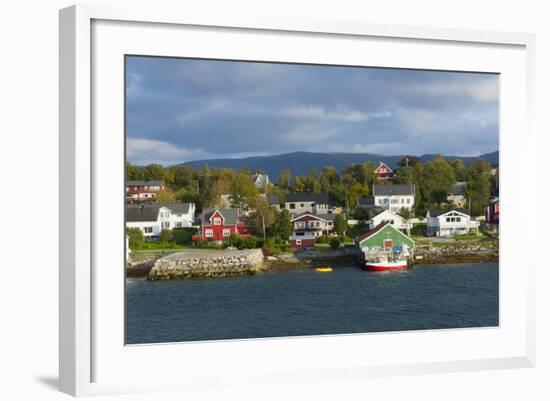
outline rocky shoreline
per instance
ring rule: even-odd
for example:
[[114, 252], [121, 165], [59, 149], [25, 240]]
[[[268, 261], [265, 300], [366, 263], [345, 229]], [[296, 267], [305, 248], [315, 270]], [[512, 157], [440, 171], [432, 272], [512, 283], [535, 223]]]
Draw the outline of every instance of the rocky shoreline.
[[[262, 250], [258, 249], [246, 250], [210, 250], [192, 249], [179, 252], [149, 254], [141, 256], [127, 265], [126, 274], [127, 278], [140, 278], [145, 277], [150, 280], [186, 279], [210, 277], [227, 277], [257, 274], [263, 272], [287, 271], [300, 268], [311, 268], [321, 266], [347, 266], [359, 264], [359, 254], [357, 249], [350, 247], [337, 250], [307, 250], [281, 254], [277, 256], [264, 256]], [[478, 243], [447, 246], [420, 246], [415, 249], [413, 264], [445, 264], [498, 262], [498, 244], [492, 243]]]

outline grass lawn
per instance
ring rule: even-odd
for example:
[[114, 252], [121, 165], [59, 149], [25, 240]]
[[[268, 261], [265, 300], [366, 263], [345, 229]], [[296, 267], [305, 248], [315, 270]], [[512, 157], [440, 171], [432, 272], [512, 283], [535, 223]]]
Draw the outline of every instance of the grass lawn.
[[180, 245], [177, 244], [172, 242], [163, 243], [157, 242], [146, 242], [141, 245], [138, 249], [131, 249], [132, 251], [163, 250], [184, 249], [189, 248], [188, 246]]

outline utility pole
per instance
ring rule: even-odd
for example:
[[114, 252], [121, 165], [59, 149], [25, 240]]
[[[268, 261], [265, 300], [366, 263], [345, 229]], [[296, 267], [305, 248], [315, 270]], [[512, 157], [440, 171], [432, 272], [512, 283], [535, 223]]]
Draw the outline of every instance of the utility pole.
[[262, 215], [262, 219], [263, 233], [263, 237], [265, 243], [266, 238], [266, 234], [265, 221], [265, 217], [266, 216]]

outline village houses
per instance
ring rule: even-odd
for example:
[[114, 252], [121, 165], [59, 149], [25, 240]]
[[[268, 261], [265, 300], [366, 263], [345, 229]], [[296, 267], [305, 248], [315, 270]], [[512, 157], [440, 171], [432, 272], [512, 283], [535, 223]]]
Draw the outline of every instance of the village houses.
[[476, 234], [479, 227], [479, 221], [472, 219], [468, 211], [463, 209], [437, 210], [432, 209], [427, 211], [426, 218], [428, 236], [447, 237], [457, 235], [472, 234]]
[[368, 228], [372, 230], [377, 226], [378, 226], [382, 223], [388, 223], [397, 229], [405, 232], [410, 236], [410, 231], [412, 227], [412, 223], [411, 223], [406, 219], [399, 215], [388, 210], [383, 210], [382, 212], [373, 217], [367, 221]]
[[493, 231], [498, 230], [499, 224], [499, 214], [500, 210], [499, 197], [494, 197], [491, 201], [486, 207], [485, 212], [485, 222], [488, 228]]
[[398, 212], [403, 208], [411, 211], [414, 205], [415, 197], [415, 184], [396, 184], [384, 185], [374, 184], [373, 189], [374, 205], [391, 211], [392, 212]]
[[130, 180], [126, 182], [126, 198], [127, 202], [132, 203], [154, 202], [157, 196], [157, 193], [165, 189], [165, 182], [162, 180], [142, 181]]
[[448, 203], [454, 207], [459, 208], [464, 208], [466, 204], [466, 186], [467, 186], [466, 182], [461, 181], [457, 181], [454, 185], [447, 197]]
[[267, 174], [263, 174], [257, 173], [252, 176], [252, 179], [257, 189], [261, 191], [265, 190], [265, 189], [269, 184], [269, 177]]
[[195, 208], [195, 203], [181, 203], [177, 204], [143, 204], [139, 205], [129, 204], [126, 207], [126, 228], [140, 228], [143, 232], [145, 238], [153, 239], [159, 237], [163, 229], [168, 229], [188, 227], [192, 227], [194, 222]]

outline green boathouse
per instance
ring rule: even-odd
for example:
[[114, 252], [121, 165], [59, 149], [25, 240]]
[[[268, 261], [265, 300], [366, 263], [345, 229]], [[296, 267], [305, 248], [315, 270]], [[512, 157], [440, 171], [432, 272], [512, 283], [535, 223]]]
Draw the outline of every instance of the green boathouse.
[[388, 248], [405, 244], [411, 249], [414, 248], [414, 241], [404, 233], [397, 229], [388, 222], [385, 222], [380, 224], [370, 231], [356, 238], [355, 242], [358, 247], [362, 249], [367, 248]]

